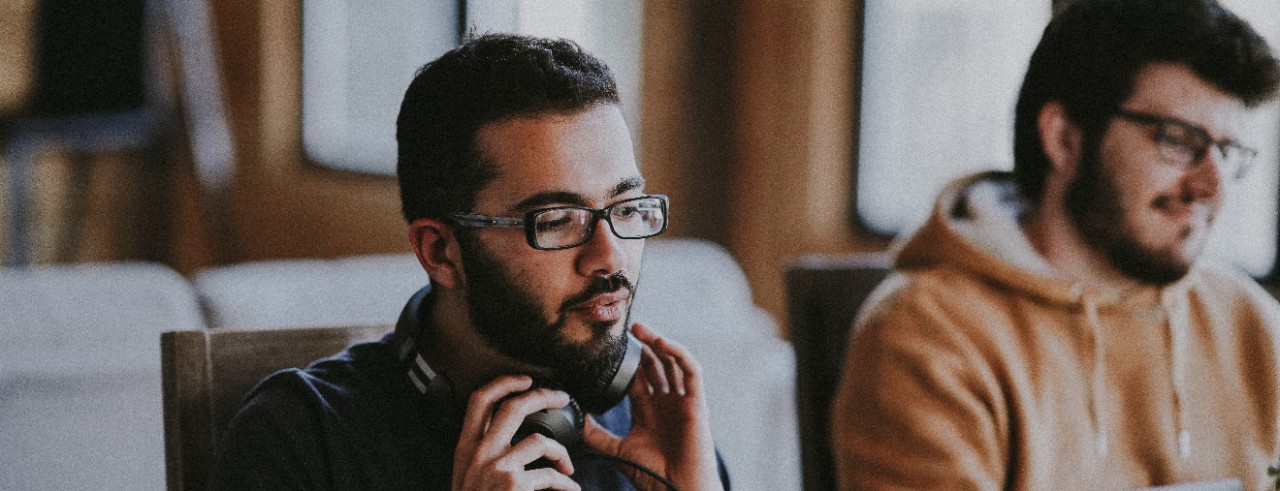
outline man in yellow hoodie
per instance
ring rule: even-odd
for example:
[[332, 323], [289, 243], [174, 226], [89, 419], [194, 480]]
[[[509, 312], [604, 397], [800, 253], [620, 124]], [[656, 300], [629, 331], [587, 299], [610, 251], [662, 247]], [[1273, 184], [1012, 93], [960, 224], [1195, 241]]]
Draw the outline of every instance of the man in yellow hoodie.
[[959, 180], [942, 193], [929, 221], [898, 247], [893, 273], [859, 314], [832, 414], [832, 442], [842, 489], [1127, 489], [1186, 482], [1219, 482], [1231, 488], [1264, 489], [1276, 483], [1267, 470], [1280, 456], [1280, 306], [1246, 275], [1196, 260], [1229, 183], [1243, 174], [1256, 153], [1236, 136], [1242, 114], [1274, 96], [1280, 81], [1280, 67], [1272, 51], [1250, 26], [1211, 0], [1076, 0], [1054, 15], [1031, 59], [1016, 108], [1015, 171], [986, 173]]

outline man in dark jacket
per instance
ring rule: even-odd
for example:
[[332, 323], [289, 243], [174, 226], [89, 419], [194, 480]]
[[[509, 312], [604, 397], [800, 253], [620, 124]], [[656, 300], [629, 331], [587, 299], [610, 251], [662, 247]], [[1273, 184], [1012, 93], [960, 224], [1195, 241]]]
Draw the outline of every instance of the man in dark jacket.
[[666, 489], [674, 485], [686, 490], [727, 488], [727, 478], [713, 447], [700, 367], [683, 347], [628, 319], [645, 239], [665, 231], [668, 208], [666, 196], [645, 194], [610, 70], [571, 42], [491, 34], [471, 40], [421, 68], [407, 90], [397, 123], [398, 175], [411, 244], [432, 282], [409, 301], [395, 330], [380, 341], [358, 345], [306, 369], [281, 371], [263, 382], [249, 398], [225, 436], [212, 484], [218, 489]]

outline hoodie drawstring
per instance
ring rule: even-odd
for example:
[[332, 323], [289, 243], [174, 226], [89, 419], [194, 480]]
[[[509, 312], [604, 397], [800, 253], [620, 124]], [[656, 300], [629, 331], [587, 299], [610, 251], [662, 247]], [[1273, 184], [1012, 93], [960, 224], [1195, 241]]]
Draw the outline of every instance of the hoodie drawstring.
[[[1162, 294], [1161, 303], [1166, 315], [1166, 327], [1168, 331], [1169, 375], [1172, 387], [1172, 406], [1174, 414], [1175, 433], [1179, 456], [1184, 459], [1189, 457], [1191, 448], [1190, 434], [1187, 428], [1184, 404], [1186, 400], [1184, 354], [1189, 327], [1189, 308], [1187, 302], [1173, 291], [1167, 290]], [[1103, 335], [1096, 299], [1078, 286], [1075, 294], [1083, 309], [1093, 343], [1093, 367], [1090, 406], [1092, 419], [1095, 426], [1095, 450], [1098, 456], [1106, 457], [1108, 450], [1108, 428], [1103, 407], [1106, 403], [1106, 386]]]
[[1092, 296], [1084, 294], [1077, 284], [1077, 295], [1081, 302], [1092, 339], [1094, 355], [1090, 404], [1091, 414], [1095, 428], [1095, 452], [1099, 457], [1106, 458], [1108, 451], [1108, 431], [1103, 408], [1106, 391], [1104, 354], [1102, 332], [1096, 301]]
[[1169, 368], [1173, 391], [1173, 407], [1179, 455], [1184, 459], [1190, 456], [1190, 436], [1186, 425], [1184, 404], [1185, 398], [1185, 380], [1184, 353], [1189, 327], [1189, 309], [1185, 298], [1179, 296], [1167, 289], [1162, 296], [1162, 305], [1166, 313], [1168, 332], [1170, 364]]

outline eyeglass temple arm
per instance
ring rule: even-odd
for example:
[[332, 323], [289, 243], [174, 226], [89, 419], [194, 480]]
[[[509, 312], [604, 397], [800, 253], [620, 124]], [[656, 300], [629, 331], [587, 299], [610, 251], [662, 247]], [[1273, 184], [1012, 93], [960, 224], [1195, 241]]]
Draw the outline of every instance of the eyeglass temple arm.
[[524, 226], [524, 219], [493, 217], [483, 215], [466, 213], [456, 213], [449, 216], [460, 224], [467, 227], [520, 227]]

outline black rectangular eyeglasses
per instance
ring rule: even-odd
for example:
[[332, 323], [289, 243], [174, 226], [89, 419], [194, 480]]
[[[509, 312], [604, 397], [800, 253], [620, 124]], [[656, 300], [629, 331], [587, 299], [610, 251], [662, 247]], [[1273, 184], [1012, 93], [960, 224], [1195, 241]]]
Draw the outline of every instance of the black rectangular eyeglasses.
[[525, 213], [523, 218], [495, 217], [471, 213], [458, 212], [449, 214], [450, 218], [461, 226], [469, 228], [506, 227], [523, 227], [529, 246], [539, 250], [557, 250], [578, 247], [589, 241], [601, 219], [607, 222], [613, 235], [623, 239], [640, 239], [655, 236], [665, 231], [667, 225], [668, 199], [665, 195], [648, 195], [617, 202], [603, 209], [598, 209], [582, 206], [562, 206], [538, 209]]
[[1154, 139], [1160, 154], [1167, 162], [1184, 170], [1190, 169], [1199, 164], [1210, 150], [1216, 148], [1220, 157], [1215, 160], [1219, 173], [1232, 179], [1241, 179], [1250, 168], [1258, 151], [1239, 144], [1232, 139], [1214, 140], [1207, 130], [1191, 123], [1173, 118], [1142, 112], [1120, 109], [1115, 112], [1117, 117], [1136, 123], [1155, 127]]

